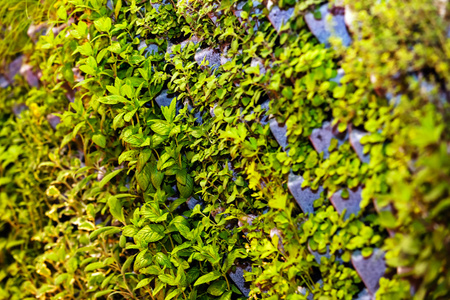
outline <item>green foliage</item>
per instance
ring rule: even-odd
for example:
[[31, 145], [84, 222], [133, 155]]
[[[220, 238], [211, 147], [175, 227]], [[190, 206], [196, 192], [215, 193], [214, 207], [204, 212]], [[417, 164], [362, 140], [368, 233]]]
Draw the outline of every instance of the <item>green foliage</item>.
[[[348, 49], [326, 48], [315, 39], [301, 16], [321, 1], [279, 1], [279, 7], [295, 6], [295, 16], [278, 32], [272, 27], [264, 3], [248, 1], [236, 15], [236, 1], [209, 2], [195, 1], [164, 2], [156, 5], [147, 1], [117, 0], [107, 3], [101, 0], [27, 2], [31, 9], [17, 13], [19, 3], [5, 2], [0, 11], [2, 23], [12, 26], [1, 45], [3, 63], [11, 60], [17, 52], [23, 53], [26, 63], [41, 72], [39, 88], [30, 87], [19, 74], [14, 85], [0, 91], [0, 208], [0, 299], [116, 299], [236, 299], [243, 296], [229, 275], [240, 266], [250, 266], [244, 274], [251, 287], [250, 298], [303, 299], [312, 294], [315, 299], [353, 299], [361, 290], [362, 280], [349, 263], [354, 250], [370, 257], [374, 248], [384, 248], [389, 271], [397, 275], [380, 281], [379, 299], [409, 299], [411, 285], [417, 299], [439, 299], [448, 297], [448, 213], [449, 184], [448, 131], [448, 65], [447, 19], [428, 1], [352, 1], [348, 6], [355, 15], [354, 42]], [[340, 132], [354, 125], [370, 133], [363, 138], [364, 152], [370, 155], [370, 163], [362, 163], [348, 141], [331, 141], [329, 158], [315, 151], [308, 139], [313, 130], [332, 118]], [[286, 186], [290, 172], [303, 175], [303, 187], [324, 189], [311, 214], [302, 213]], [[338, 189], [348, 198], [348, 189], [364, 186], [360, 213], [345, 220], [332, 206], [329, 199]], [[213, 69], [195, 62], [196, 53], [205, 48], [219, 49], [227, 62]], [[265, 121], [268, 114], [287, 127], [289, 153], [280, 148]], [[31, 20], [36, 23], [45, 20], [46, 32], [34, 43], [25, 35]], [[51, 115], [61, 117], [61, 123], [53, 130], [48, 121]], [[334, 81], [339, 67], [346, 71], [341, 85]], [[160, 106], [156, 100], [166, 94], [171, 105]], [[331, 254], [316, 261], [312, 252]], [[269, 113], [262, 107], [265, 99], [271, 99]], [[398, 105], [387, 101], [390, 95], [400, 98]], [[17, 115], [20, 106], [29, 108]], [[377, 208], [393, 207], [378, 213]]]

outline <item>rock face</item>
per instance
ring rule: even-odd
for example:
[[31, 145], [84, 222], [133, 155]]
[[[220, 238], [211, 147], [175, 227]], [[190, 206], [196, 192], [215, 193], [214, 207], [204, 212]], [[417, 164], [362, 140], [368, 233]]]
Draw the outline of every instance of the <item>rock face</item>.
[[343, 46], [347, 47], [351, 44], [352, 40], [347, 30], [344, 18], [344, 15], [340, 14], [332, 15], [328, 8], [328, 3], [324, 3], [326, 4], [321, 5], [318, 10], [321, 15], [321, 19], [316, 19], [311, 11], [304, 16], [306, 23], [313, 34], [319, 41], [319, 42], [324, 44], [328, 47], [331, 47], [330, 40], [331, 37], [339, 38], [342, 42]]
[[269, 123], [270, 128], [273, 135], [277, 141], [284, 151], [285, 151], [288, 144], [287, 139], [287, 129], [286, 125], [282, 125], [277, 122], [276, 119], [271, 119]]
[[320, 187], [315, 191], [308, 187], [306, 188], [302, 188], [302, 184], [304, 180], [302, 176], [290, 173], [288, 179], [288, 188], [300, 207], [304, 213], [314, 213], [314, 207], [313, 205], [315, 200], [319, 199], [322, 191], [323, 193], [323, 189], [324, 188]]
[[386, 266], [384, 258], [384, 251], [375, 248], [371, 256], [365, 259], [360, 252], [355, 252], [352, 256], [351, 260], [354, 267], [357, 272], [367, 288], [368, 292], [374, 296], [379, 287], [379, 281], [384, 275], [386, 271]]
[[368, 135], [368, 133], [360, 130], [354, 129], [353, 127], [349, 127], [349, 140], [352, 147], [357, 154], [360, 160], [364, 163], [369, 163], [370, 161], [370, 157], [368, 154], [364, 154], [363, 150], [364, 146], [361, 143], [361, 138], [367, 135]]
[[362, 187], [358, 187], [358, 188], [354, 190], [350, 189], [348, 191], [350, 196], [346, 199], [342, 197], [342, 190], [337, 192], [332, 195], [331, 199], [330, 199], [333, 205], [340, 214], [345, 210], [346, 210], [344, 217], [345, 220], [349, 218], [352, 214], [357, 215], [360, 210], [360, 204], [362, 199], [361, 195]]
[[197, 52], [194, 56], [194, 60], [200, 65], [209, 67], [214, 70], [218, 68], [222, 63], [221, 55], [219, 51], [215, 49], [210, 48], [206, 48]]
[[337, 130], [337, 126], [332, 126], [330, 122], [326, 121], [321, 128], [315, 128], [309, 138], [315, 149], [319, 153], [324, 152], [324, 158], [328, 158], [330, 154], [328, 150], [329, 147], [333, 138], [337, 140], [339, 146], [343, 144], [347, 139], [347, 132], [341, 133]]
[[269, 0], [267, 4], [267, 8], [269, 12], [268, 18], [277, 32], [280, 32], [282, 26], [288, 22], [290, 18], [294, 16], [294, 12], [295, 8], [291, 7], [286, 10], [281, 9], [277, 6], [270, 0]]
[[248, 271], [249, 272], [252, 270], [250, 265], [237, 265], [235, 271], [233, 272], [228, 272], [229, 276], [244, 296], [244, 297], [248, 298], [249, 292], [250, 292], [249, 283], [245, 281], [244, 276], [244, 271]]

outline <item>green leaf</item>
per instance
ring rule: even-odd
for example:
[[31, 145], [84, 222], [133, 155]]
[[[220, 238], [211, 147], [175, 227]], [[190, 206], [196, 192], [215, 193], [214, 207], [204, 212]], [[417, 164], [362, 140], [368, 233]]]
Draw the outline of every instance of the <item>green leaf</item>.
[[165, 297], [165, 300], [169, 300], [172, 299], [182, 293], [182, 290], [180, 289], [176, 289], [172, 291]]
[[224, 293], [219, 300], [231, 300], [232, 292], [233, 291], [229, 291], [225, 293]]
[[145, 286], [149, 285], [152, 280], [152, 278], [145, 278], [140, 281], [139, 282], [134, 289], [135, 290], [136, 290]]
[[113, 105], [122, 102], [122, 103], [126, 103], [128, 101], [123, 96], [117, 95], [109, 95], [111, 96], [102, 97], [97, 100], [100, 102], [106, 104]]
[[152, 154], [152, 150], [149, 148], [145, 148], [147, 149], [141, 150], [139, 155], [137, 165], [137, 171], [140, 172], [141, 172], [143, 168], [146, 164], [147, 162], [150, 158]]
[[187, 175], [186, 178], [186, 185], [180, 184], [181, 183], [177, 182], [177, 187], [180, 193], [181, 197], [185, 198], [189, 198], [191, 195], [193, 191], [193, 178], [189, 175]]
[[152, 225], [147, 225], [138, 232], [134, 237], [134, 239], [144, 245], [146, 245], [150, 243], [156, 242], [164, 238], [165, 234], [164, 233], [164, 227], [161, 225], [150, 224]]
[[163, 252], [158, 252], [154, 257], [156, 261], [157, 262], [162, 266], [169, 268], [173, 267], [169, 259], [166, 254], [162, 253]]
[[94, 24], [97, 30], [101, 32], [109, 32], [109, 31], [111, 28], [112, 23], [110, 18], [108, 17], [103, 17], [94, 21]]
[[153, 165], [151, 165], [151, 180], [155, 188], [159, 188], [161, 185], [164, 178], [164, 173], [158, 171], [157, 167]]
[[146, 249], [142, 251], [136, 256], [136, 258], [134, 262], [134, 266], [133, 268], [135, 272], [136, 272], [141, 269], [150, 265], [152, 261], [153, 257], [152, 257], [151, 253], [148, 252], [148, 249]]
[[184, 237], [189, 240], [193, 239], [192, 238], [192, 234], [191, 234], [188, 221], [182, 216], [177, 216], [172, 220], [170, 224], [174, 225], [183, 237]]
[[125, 273], [127, 270], [132, 264], [135, 257], [135, 255], [132, 255], [128, 257], [125, 262], [122, 266], [121, 271], [123, 273]]
[[127, 150], [129, 151], [122, 152], [118, 159], [118, 163], [121, 164], [125, 161], [129, 161], [135, 158], [136, 156], [139, 152], [138, 150]]
[[113, 234], [117, 233], [121, 231], [121, 228], [116, 227], [112, 226], [106, 226], [93, 231], [90, 235], [89, 238], [91, 240], [95, 239], [97, 236], [103, 233], [109, 234]]
[[180, 184], [185, 185], [187, 184], [187, 171], [184, 169], [180, 169], [182, 170], [178, 170], [176, 174], [176, 179]]
[[150, 183], [151, 177], [151, 165], [147, 163], [140, 173], [137, 174], [137, 180], [140, 187], [143, 191], [146, 191]]
[[125, 224], [125, 220], [123, 211], [122, 207], [122, 202], [114, 196], [110, 196], [108, 200], [108, 205], [111, 213], [113, 217]]
[[95, 69], [88, 65], [81, 65], [79, 68], [81, 71], [89, 75], [93, 75], [93, 77], [96, 73]]
[[223, 294], [227, 287], [226, 281], [222, 280], [219, 280], [210, 285], [207, 290], [208, 293], [214, 296], [219, 296]]
[[99, 186], [101, 188], [102, 188], [113, 178], [118, 174], [124, 170], [122, 169], [118, 169], [108, 174], [100, 181]]
[[169, 134], [171, 129], [170, 125], [165, 122], [161, 121], [155, 123], [150, 126], [153, 131], [158, 134], [163, 135], [167, 135]]
[[114, 13], [115, 11], [115, 17], [117, 21], [118, 17], [118, 16], [120, 12], [122, 5], [122, 0], [117, 0], [117, 2], [115, 6]]
[[209, 273], [205, 275], [204, 275], [197, 279], [197, 280], [194, 284], [194, 286], [196, 286], [218, 279], [221, 275], [222, 274], [218, 271], [214, 271]]
[[157, 277], [163, 282], [172, 286], [176, 285], [175, 281], [175, 277], [169, 274], [162, 274]]
[[103, 262], [95, 262], [93, 263], [92, 263], [86, 266], [84, 270], [86, 272], [92, 271], [98, 269], [100, 269], [106, 266], [105, 265]]
[[100, 134], [94, 134], [92, 138], [93, 142], [98, 146], [102, 148], [105, 148], [106, 144], [106, 137], [104, 135]]

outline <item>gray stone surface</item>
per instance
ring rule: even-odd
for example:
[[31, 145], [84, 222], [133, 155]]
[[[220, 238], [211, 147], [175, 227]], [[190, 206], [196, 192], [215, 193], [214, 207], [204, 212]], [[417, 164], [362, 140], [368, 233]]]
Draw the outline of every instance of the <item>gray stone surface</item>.
[[200, 65], [207, 66], [214, 70], [218, 68], [221, 64], [221, 55], [219, 50], [210, 48], [206, 48], [197, 52], [194, 56], [194, 60]]
[[27, 64], [23, 64], [20, 69], [20, 73], [26, 80], [28, 84], [32, 87], [38, 87], [39, 85], [39, 80], [38, 75], [33, 72], [31, 66]]
[[[251, 7], [248, 19], [248, 21], [252, 21], [256, 22], [253, 24], [255, 24], [253, 28], [256, 32], [258, 29], [261, 24], [261, 23], [257, 17], [254, 16], [257, 15], [261, 15], [263, 11], [259, 8], [257, 7], [262, 3], [260, 3], [255, 0], [251, 2], [253, 6]], [[238, 21], [242, 24], [240, 25], [244, 25], [244, 21], [241, 17], [241, 13], [243, 10], [243, 8], [247, 2], [248, 1], [240, 1], [236, 4], [236, 8], [233, 12], [234, 14], [238, 19]], [[248, 28], [245, 29], [248, 31]]]
[[312, 12], [307, 13], [304, 17], [306, 23], [315, 37], [319, 40], [319, 42], [324, 44], [328, 47], [330, 47], [330, 37], [335, 37], [341, 39], [343, 45], [347, 47], [351, 44], [352, 40], [347, 30], [345, 22], [343, 15], [332, 15], [328, 8], [328, 2], [320, 6], [319, 10], [321, 14], [321, 19], [317, 20]]
[[144, 52], [143, 53], [146, 58], [149, 55], [161, 54], [159, 51], [158, 45], [151, 43], [152, 44], [147, 44], [146, 42], [142, 40], [139, 45], [138, 48], [139, 51], [145, 48]]
[[57, 125], [61, 122], [61, 121], [60, 117], [56, 116], [52, 114], [48, 114], [50, 115], [47, 115], [47, 119], [51, 127], [56, 130]]
[[5, 74], [7, 78], [10, 82], [13, 82], [14, 77], [19, 73], [22, 66], [23, 58], [23, 56], [21, 55], [11, 62], [8, 67], [7, 74]]
[[282, 148], [285, 151], [288, 144], [287, 139], [287, 129], [286, 125], [282, 125], [277, 122], [275, 118], [274, 118], [269, 121], [271, 131], [273, 135], [278, 143]]
[[251, 59], [250, 66], [253, 67], [258, 66], [260, 71], [260, 75], [264, 75], [266, 72], [266, 67], [265, 69], [264, 64], [262, 60], [262, 59], [255, 57]]
[[324, 158], [328, 158], [330, 154], [328, 149], [333, 138], [337, 140], [339, 146], [343, 144], [347, 139], [347, 132], [340, 133], [337, 129], [337, 125], [333, 127], [331, 122], [325, 121], [321, 128], [315, 128], [309, 138], [315, 149], [319, 153], [324, 152]]
[[330, 199], [332, 204], [341, 215], [345, 208], [346, 210], [344, 217], [345, 220], [349, 218], [352, 214], [357, 215], [360, 210], [360, 203], [362, 199], [361, 195], [362, 189], [361, 185], [357, 189], [351, 190], [353, 189], [348, 189], [349, 193], [349, 198], [345, 199], [341, 196], [342, 190], [340, 190], [333, 194]]
[[370, 161], [370, 155], [368, 154], [364, 154], [363, 151], [364, 146], [361, 143], [361, 138], [369, 134], [369, 133], [356, 129], [354, 129], [351, 125], [349, 128], [349, 140], [352, 147], [357, 154], [360, 160], [364, 163], [369, 163]]
[[319, 199], [322, 191], [323, 193], [323, 189], [324, 188], [320, 187], [315, 191], [308, 187], [302, 188], [301, 186], [304, 180], [302, 176], [296, 175], [291, 172], [288, 178], [288, 188], [300, 207], [304, 213], [314, 213], [314, 207], [313, 205], [315, 200]]
[[267, 8], [269, 12], [268, 18], [277, 32], [280, 32], [281, 28], [284, 24], [287, 24], [290, 19], [294, 16], [294, 7], [291, 7], [286, 10], [281, 9], [270, 0], [269, 0], [267, 4]]
[[187, 201], [186, 203], [189, 209], [192, 210], [193, 210], [195, 206], [199, 204], [203, 209], [204, 203], [201, 199], [198, 200], [193, 197], [190, 197]]
[[[309, 244], [308, 242], [308, 248], [309, 252], [313, 255], [317, 263], [320, 264], [322, 256], [327, 258], [330, 259], [332, 255], [330, 253], [329, 249], [329, 245], [327, 245], [325, 253], [321, 253], [318, 251], [316, 251], [312, 250]], [[340, 257], [336, 257], [336, 261], [343, 262], [341, 258]], [[343, 252], [341, 251], [337, 254], [339, 255]]]
[[[182, 50], [190, 43], [197, 44], [201, 41], [200, 40], [197, 36], [193, 35], [191, 38], [187, 39], [180, 43], [181, 50]], [[172, 54], [172, 47], [175, 45], [168, 41], [167, 49], [166, 53]]]
[[[155, 97], [155, 100], [159, 107], [166, 106], [170, 106], [171, 103], [175, 96], [169, 96], [167, 88], [166, 90], [161, 91], [159, 95]], [[176, 114], [178, 114], [180, 109], [182, 108], [179, 102], [180, 101], [177, 101], [176, 106]]]
[[375, 300], [375, 297], [370, 295], [367, 289], [363, 289], [356, 297], [355, 300]]
[[26, 104], [22, 103], [20, 104], [15, 104], [12, 108], [12, 110], [16, 117], [20, 117], [21, 112], [27, 110], [28, 110], [28, 106]]
[[6, 78], [2, 75], [0, 75], [0, 88], [5, 88], [9, 86], [9, 84]]
[[354, 253], [351, 258], [352, 263], [355, 269], [364, 283], [370, 295], [375, 295], [375, 294], [379, 287], [379, 281], [381, 277], [383, 277], [386, 271], [386, 266], [384, 258], [384, 252], [379, 249], [374, 249], [373, 253], [369, 258], [364, 258], [360, 252], [358, 251]]
[[339, 85], [341, 85], [341, 80], [345, 74], [344, 70], [341, 68], [340, 67], [337, 71], [337, 73], [336, 77], [335, 77], [329, 80], [335, 82]]
[[244, 275], [244, 271], [246, 271], [250, 272], [251, 270], [251, 266], [247, 265], [249, 266], [236, 266], [236, 270], [233, 272], [228, 272], [229, 276], [233, 281], [238, 288], [247, 299], [248, 296], [250, 291], [249, 284], [250, 283], [245, 282]]

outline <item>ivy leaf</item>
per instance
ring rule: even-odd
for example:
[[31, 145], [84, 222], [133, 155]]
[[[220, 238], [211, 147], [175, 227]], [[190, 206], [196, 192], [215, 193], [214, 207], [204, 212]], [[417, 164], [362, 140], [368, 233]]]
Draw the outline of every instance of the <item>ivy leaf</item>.
[[100, 181], [99, 186], [101, 188], [102, 188], [113, 178], [118, 174], [124, 170], [122, 169], [118, 169], [108, 174]]
[[222, 274], [218, 271], [214, 271], [209, 273], [205, 275], [204, 275], [197, 279], [197, 280], [194, 284], [194, 286], [196, 286], [200, 285], [204, 283], [207, 283], [214, 280], [218, 279], [221, 275]]
[[125, 224], [125, 220], [123, 211], [122, 206], [123, 208], [121, 201], [114, 196], [110, 196], [108, 200], [108, 205], [111, 213], [113, 217]]

